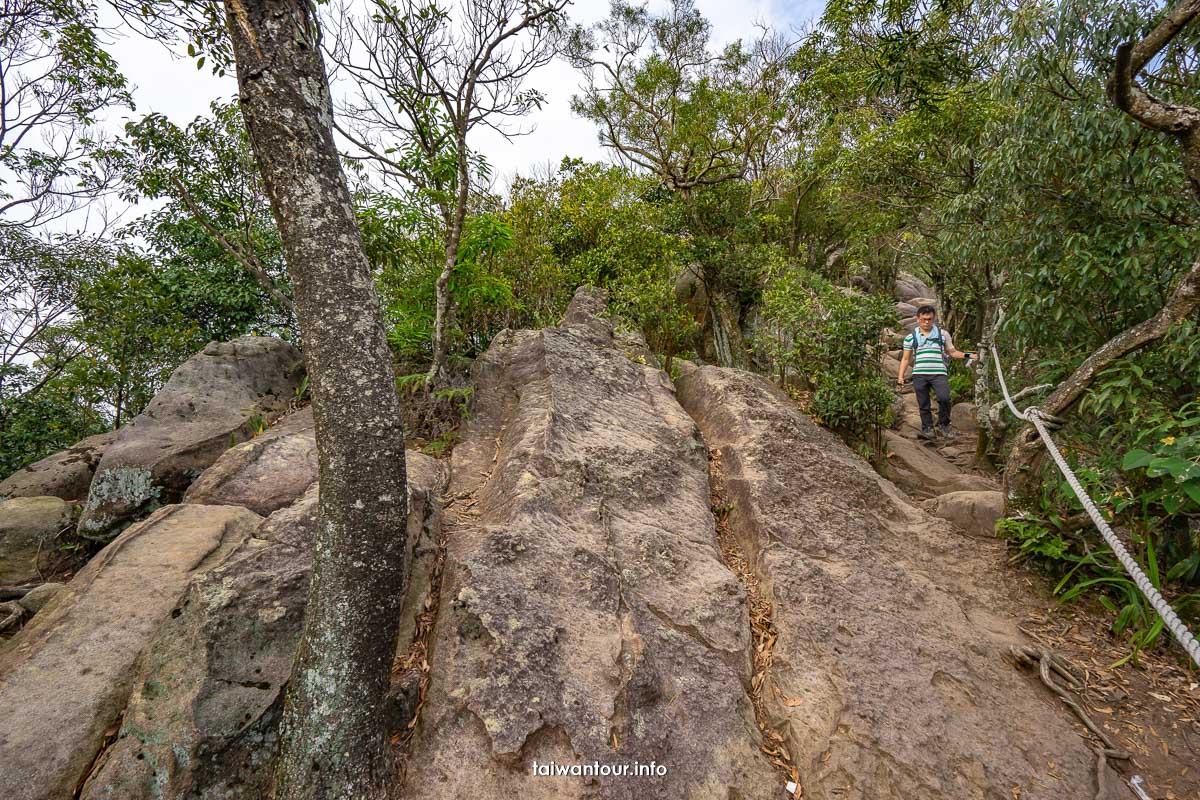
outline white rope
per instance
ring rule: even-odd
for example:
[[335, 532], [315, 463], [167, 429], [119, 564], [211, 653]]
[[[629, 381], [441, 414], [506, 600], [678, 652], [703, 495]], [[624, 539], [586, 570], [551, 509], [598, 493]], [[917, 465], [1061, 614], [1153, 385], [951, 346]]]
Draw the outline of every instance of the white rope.
[[998, 380], [1005, 400], [1014, 415], [1034, 425], [1052, 457], [1087, 513], [1113, 552], [1167, 627], [1196, 665], [1200, 668], [1200, 643], [1161, 594], [1154, 586], [1114, 533], [1082, 486], [1056, 446], [1044, 424], [1045, 414], [1035, 407], [1027, 408], [1023, 413], [1017, 410], [1010, 397], [1004, 379], [998, 355], [993, 347], [992, 353], [996, 367]]

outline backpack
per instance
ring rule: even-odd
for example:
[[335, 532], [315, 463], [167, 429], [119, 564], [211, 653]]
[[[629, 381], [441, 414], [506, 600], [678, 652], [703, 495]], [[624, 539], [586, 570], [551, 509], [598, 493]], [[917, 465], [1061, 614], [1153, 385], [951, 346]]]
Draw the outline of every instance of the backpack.
[[[948, 370], [950, 364], [950, 360], [945, 348], [945, 341], [941, 331], [940, 327], [935, 324], [929, 336], [925, 337], [924, 343], [934, 342], [938, 344], [940, 348], [943, 363]], [[919, 326], [912, 328], [911, 336], [913, 336], [914, 346], [913, 351], [915, 360], [916, 353], [922, 345], [920, 338], [920, 331]]]

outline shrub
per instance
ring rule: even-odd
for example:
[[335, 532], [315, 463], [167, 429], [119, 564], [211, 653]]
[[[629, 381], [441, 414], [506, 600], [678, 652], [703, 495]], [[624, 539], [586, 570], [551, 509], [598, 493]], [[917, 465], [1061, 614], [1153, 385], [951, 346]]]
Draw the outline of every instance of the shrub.
[[756, 343], [786, 380], [789, 369], [813, 390], [809, 409], [822, 422], [853, 441], [869, 441], [878, 451], [880, 429], [888, 423], [894, 395], [878, 367], [884, 348], [879, 337], [884, 326], [894, 321], [894, 306], [887, 297], [860, 294], [834, 285], [812, 272], [784, 264], [772, 270], [763, 294], [764, 327]]

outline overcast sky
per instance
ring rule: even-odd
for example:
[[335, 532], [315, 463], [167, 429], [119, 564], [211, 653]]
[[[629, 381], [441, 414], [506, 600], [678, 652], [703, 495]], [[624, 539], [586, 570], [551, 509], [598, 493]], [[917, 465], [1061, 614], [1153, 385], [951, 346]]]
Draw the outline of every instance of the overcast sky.
[[[580, 77], [565, 61], [557, 60], [530, 77], [528, 84], [546, 92], [548, 103], [527, 118], [525, 127], [534, 127], [533, 133], [507, 141], [488, 129], [477, 129], [470, 144], [489, 159], [500, 187], [506, 185], [513, 176], [547, 164], [556, 164], [566, 155], [600, 160], [607, 156], [599, 146], [594, 125], [571, 115], [570, 98], [578, 89]], [[207, 67], [198, 71], [192, 59], [172, 57], [162, 44], [132, 35], [113, 41], [110, 50], [134, 89], [135, 111], [122, 110], [109, 116], [104, 125], [115, 133], [126, 120], [155, 112], [162, 113], [180, 126], [205, 113], [213, 99], [234, 97], [237, 88], [232, 74], [217, 79]], [[779, 30], [802, 29], [823, 9], [824, 0], [697, 0], [697, 6], [713, 25], [713, 38], [718, 46], [737, 39], [754, 37], [756, 23], [761, 22]], [[589, 25], [607, 15], [609, 0], [578, 0], [568, 9], [573, 22]], [[666, 2], [656, 0], [650, 4], [652, 9], [666, 8]]]

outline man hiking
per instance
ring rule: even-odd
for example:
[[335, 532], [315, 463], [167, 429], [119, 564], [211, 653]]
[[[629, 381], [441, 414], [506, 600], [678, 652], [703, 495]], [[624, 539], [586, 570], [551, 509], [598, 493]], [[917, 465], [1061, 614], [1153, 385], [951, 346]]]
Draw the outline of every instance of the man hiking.
[[917, 327], [903, 339], [903, 351], [898, 376], [898, 385], [902, 387], [905, 383], [906, 371], [911, 358], [913, 362], [912, 375], [913, 387], [917, 397], [922, 426], [920, 438], [927, 440], [935, 439], [930, 400], [930, 387], [934, 389], [938, 402], [938, 431], [948, 439], [953, 435], [950, 426], [951, 408], [948, 375], [948, 357], [969, 360], [975, 358], [974, 354], [956, 350], [949, 334], [934, 323], [936, 312], [932, 306], [925, 305], [917, 309]]

